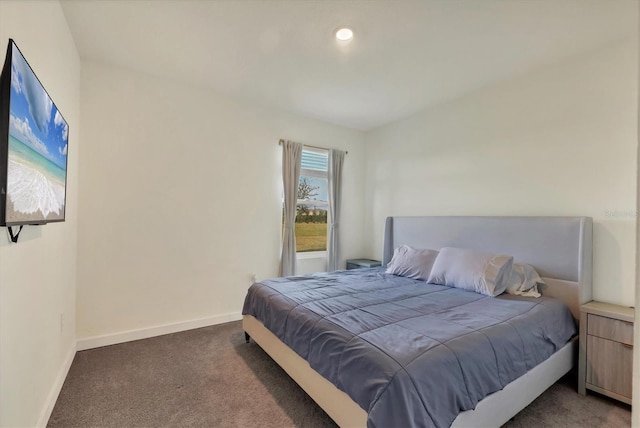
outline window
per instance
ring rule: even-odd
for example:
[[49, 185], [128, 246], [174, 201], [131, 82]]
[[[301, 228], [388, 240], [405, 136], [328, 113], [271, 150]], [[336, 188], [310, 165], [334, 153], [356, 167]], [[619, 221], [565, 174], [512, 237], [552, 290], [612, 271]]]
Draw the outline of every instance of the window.
[[296, 252], [326, 251], [327, 241], [328, 190], [328, 151], [326, 150], [304, 147], [302, 153], [300, 177], [298, 187], [298, 195], [295, 230], [296, 240]]

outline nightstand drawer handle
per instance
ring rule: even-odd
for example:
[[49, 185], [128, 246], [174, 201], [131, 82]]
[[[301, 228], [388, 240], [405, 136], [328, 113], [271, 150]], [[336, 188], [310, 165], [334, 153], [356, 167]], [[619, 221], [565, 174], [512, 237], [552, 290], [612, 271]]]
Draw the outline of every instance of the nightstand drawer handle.
[[630, 349], [633, 349], [633, 345], [624, 343], [622, 343], [623, 346]]

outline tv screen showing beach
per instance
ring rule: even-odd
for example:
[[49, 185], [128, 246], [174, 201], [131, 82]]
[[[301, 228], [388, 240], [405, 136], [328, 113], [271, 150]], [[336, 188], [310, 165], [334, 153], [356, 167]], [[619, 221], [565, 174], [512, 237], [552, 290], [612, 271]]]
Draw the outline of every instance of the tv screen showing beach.
[[11, 56], [8, 153], [5, 218], [7, 224], [44, 223], [54, 221], [63, 221], [65, 217], [65, 207], [68, 125], [14, 43]]

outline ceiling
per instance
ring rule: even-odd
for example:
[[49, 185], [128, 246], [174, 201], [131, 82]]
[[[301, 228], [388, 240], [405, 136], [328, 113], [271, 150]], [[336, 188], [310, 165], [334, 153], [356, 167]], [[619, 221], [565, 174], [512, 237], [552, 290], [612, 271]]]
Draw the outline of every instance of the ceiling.
[[[204, 87], [269, 108], [277, 108], [355, 129], [367, 130], [412, 114], [421, 109], [455, 98], [498, 81], [628, 37], [638, 37], [638, 3], [634, 0], [398, 0], [394, 1], [318, 0], [135, 0], [62, 0], [62, 6], [81, 58], [115, 65]], [[334, 32], [341, 26], [348, 26], [354, 30], [354, 38], [349, 44], [335, 41]]]

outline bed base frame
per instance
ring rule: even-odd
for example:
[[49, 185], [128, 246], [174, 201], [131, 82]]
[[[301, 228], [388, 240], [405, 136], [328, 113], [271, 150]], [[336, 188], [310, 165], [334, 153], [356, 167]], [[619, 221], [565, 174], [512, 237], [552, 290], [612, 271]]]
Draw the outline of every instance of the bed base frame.
[[[591, 300], [592, 278], [592, 219], [585, 217], [390, 217], [386, 219], [383, 255], [383, 264], [389, 263], [394, 247], [405, 244], [421, 248], [441, 248], [445, 246], [455, 246], [513, 255], [515, 259], [531, 263], [545, 279], [546, 285], [541, 291], [544, 295], [560, 298], [568, 305], [575, 319], [579, 320], [581, 304]], [[452, 427], [494, 427], [501, 426], [516, 415], [575, 366], [578, 344], [575, 338], [549, 358], [500, 390], [486, 397], [478, 403], [475, 409], [460, 413], [453, 423]], [[367, 413], [345, 393], [337, 388], [309, 366], [308, 362], [283, 343], [258, 320], [250, 315], [243, 315], [243, 326], [247, 342], [251, 338], [284, 369], [293, 380], [341, 427], [366, 427]]]

